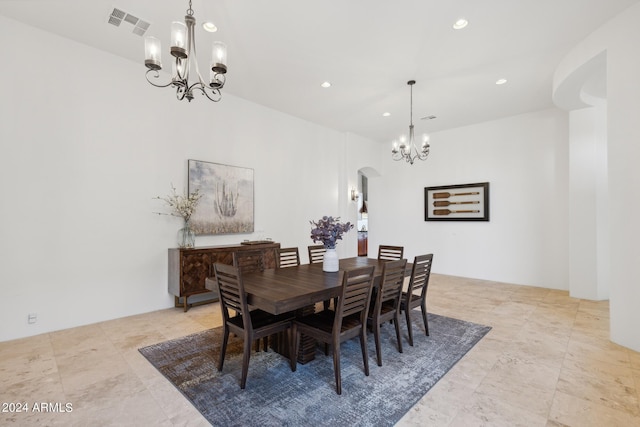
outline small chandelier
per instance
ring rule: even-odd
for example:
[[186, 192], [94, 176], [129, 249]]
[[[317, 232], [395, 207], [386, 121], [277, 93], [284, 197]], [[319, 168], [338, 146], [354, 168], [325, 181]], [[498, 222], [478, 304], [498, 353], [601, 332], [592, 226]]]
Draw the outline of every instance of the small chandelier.
[[[225, 44], [218, 41], [213, 43], [212, 58], [209, 83], [205, 83], [199, 70], [196, 52], [194, 29], [196, 21], [192, 7], [192, 1], [190, 0], [184, 21], [185, 23], [174, 21], [171, 26], [171, 46], [170, 53], [175, 58], [171, 81], [165, 84], [154, 83], [150, 78], [159, 79], [159, 72], [162, 68], [161, 59], [161, 45], [160, 40], [154, 37], [145, 37], [145, 65], [148, 69], [146, 73], [146, 80], [155, 87], [175, 87], [178, 101], [186, 98], [190, 103], [194, 96], [194, 90], [198, 90], [214, 103], [221, 100], [221, 90], [224, 86], [226, 79], [225, 75], [227, 71], [227, 53]], [[198, 81], [191, 83], [189, 80], [190, 72], [193, 64]]]
[[[416, 159], [422, 160], [426, 160], [429, 154], [430, 145], [429, 144], [429, 136], [426, 134], [423, 135], [423, 142], [420, 150], [416, 147], [414, 139], [414, 127], [412, 117], [412, 87], [416, 82], [415, 80], [411, 80], [406, 83], [410, 86], [410, 115], [409, 138], [408, 143], [405, 135], [400, 136], [399, 141], [393, 141], [392, 155], [392, 159], [396, 161], [404, 160], [412, 165]], [[432, 119], [436, 116], [428, 116], [427, 119]]]

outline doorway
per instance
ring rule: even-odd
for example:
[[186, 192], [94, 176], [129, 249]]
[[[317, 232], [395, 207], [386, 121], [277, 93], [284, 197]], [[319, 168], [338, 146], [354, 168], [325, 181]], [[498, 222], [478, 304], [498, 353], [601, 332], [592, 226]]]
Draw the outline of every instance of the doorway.
[[357, 200], [357, 221], [358, 247], [358, 256], [368, 256], [368, 234], [369, 230], [368, 223], [368, 208], [367, 204], [368, 198], [368, 177], [358, 170], [358, 190], [359, 196]]

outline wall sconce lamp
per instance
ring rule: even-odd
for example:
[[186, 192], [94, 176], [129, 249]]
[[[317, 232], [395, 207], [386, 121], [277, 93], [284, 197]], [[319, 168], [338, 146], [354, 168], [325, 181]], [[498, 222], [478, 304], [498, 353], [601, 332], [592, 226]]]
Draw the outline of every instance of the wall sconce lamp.
[[354, 201], [358, 200], [359, 196], [359, 195], [356, 189], [354, 188], [352, 188], [351, 191], [351, 200]]

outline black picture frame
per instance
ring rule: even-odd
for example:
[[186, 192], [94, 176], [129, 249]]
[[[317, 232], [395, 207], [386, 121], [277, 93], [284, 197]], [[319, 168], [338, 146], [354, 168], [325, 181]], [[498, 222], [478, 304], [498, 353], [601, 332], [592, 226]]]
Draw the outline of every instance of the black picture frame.
[[489, 182], [480, 182], [482, 183], [463, 184], [428, 187], [424, 187], [425, 202], [424, 206], [425, 212], [425, 221], [489, 221]]

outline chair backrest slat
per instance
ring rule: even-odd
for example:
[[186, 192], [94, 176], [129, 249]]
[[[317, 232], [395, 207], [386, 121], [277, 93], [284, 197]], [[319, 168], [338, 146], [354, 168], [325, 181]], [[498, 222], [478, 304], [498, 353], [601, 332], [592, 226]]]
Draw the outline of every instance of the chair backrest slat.
[[426, 293], [428, 285], [432, 263], [433, 258], [433, 254], [428, 254], [426, 255], [416, 256], [414, 260], [408, 292], [414, 293], [415, 291], [420, 290], [422, 294]]
[[361, 312], [366, 316], [366, 310], [369, 305], [374, 276], [375, 267], [365, 267], [344, 271], [342, 295], [339, 299], [338, 306], [336, 310], [336, 322], [341, 323], [343, 317], [345, 317]]
[[322, 245], [310, 245], [308, 247], [309, 263], [312, 264], [318, 263], [322, 263], [324, 258], [324, 253], [326, 252], [326, 248]]
[[405, 259], [394, 261], [389, 261], [384, 264], [379, 287], [376, 299], [376, 310], [379, 310], [381, 305], [385, 302], [393, 300], [397, 306], [404, 282], [405, 271], [407, 260]]
[[278, 254], [277, 259], [277, 267], [282, 268], [300, 265], [299, 251], [297, 247], [293, 247], [289, 248], [280, 248], [277, 250]]
[[[225, 321], [229, 320], [229, 310], [232, 310], [241, 315], [248, 314], [248, 306], [241, 275], [237, 267], [227, 265], [218, 263], [214, 263], [214, 267], [215, 277], [223, 314]], [[251, 316], [242, 316], [248, 320]]]
[[243, 273], [247, 273], [259, 271], [264, 271], [265, 265], [264, 252], [260, 250], [249, 250], [245, 251], [238, 251], [233, 253], [233, 265], [239, 269]]
[[404, 248], [401, 246], [379, 245], [378, 258], [380, 260], [387, 260], [392, 261], [399, 260], [403, 259]]

